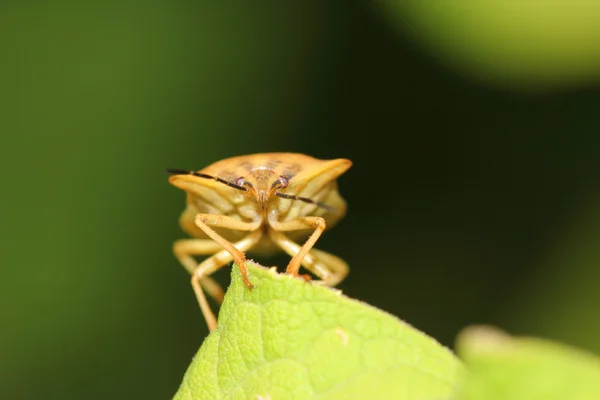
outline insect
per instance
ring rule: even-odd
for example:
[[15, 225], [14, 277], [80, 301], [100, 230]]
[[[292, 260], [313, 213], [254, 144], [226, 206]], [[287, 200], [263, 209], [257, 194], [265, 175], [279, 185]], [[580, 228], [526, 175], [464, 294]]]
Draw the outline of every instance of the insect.
[[[345, 213], [347, 205], [338, 192], [336, 179], [353, 165], [349, 159], [320, 160], [300, 153], [264, 153], [228, 158], [214, 163], [198, 171], [168, 169], [170, 183], [187, 193], [187, 206], [180, 218], [180, 225], [192, 238], [176, 240], [173, 247], [174, 254], [192, 276], [191, 283], [210, 331], [216, 329], [217, 321], [207, 301], [204, 291], [217, 302], [222, 303], [224, 293], [219, 284], [209, 276], [232, 261], [238, 265], [245, 285], [250, 289], [254, 287], [248, 277], [245, 253], [249, 251], [259, 254], [270, 254], [281, 250], [292, 257], [285, 272], [294, 276], [300, 276], [299, 271], [302, 266], [320, 278], [319, 282], [329, 286], [334, 286], [344, 279], [348, 272], [348, 266], [342, 259], [313, 247], [325, 229], [334, 226]], [[198, 264], [194, 256], [211, 255]]]

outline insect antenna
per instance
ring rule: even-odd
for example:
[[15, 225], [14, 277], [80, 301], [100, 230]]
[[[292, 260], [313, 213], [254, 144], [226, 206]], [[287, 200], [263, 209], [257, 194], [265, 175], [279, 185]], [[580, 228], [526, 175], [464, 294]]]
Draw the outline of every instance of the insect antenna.
[[312, 199], [295, 195], [292, 195], [279, 192], [274, 193], [279, 197], [282, 198], [293, 200], [297, 200], [312, 204], [314, 204], [320, 207], [327, 209], [332, 212], [336, 212], [337, 210], [336, 208], [330, 205], [312, 200]]
[[241, 191], [245, 191], [249, 190], [246, 187], [238, 185], [232, 182], [230, 182], [218, 177], [202, 173], [194, 171], [190, 171], [181, 169], [173, 169], [169, 168], [164, 171], [168, 174], [175, 175], [191, 175], [202, 178], [207, 179], [211, 179]]

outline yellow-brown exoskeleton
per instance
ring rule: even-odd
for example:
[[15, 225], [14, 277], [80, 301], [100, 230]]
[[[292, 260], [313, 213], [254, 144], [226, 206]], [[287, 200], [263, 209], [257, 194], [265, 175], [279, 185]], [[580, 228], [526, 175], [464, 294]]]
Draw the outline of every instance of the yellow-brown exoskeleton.
[[[254, 288], [247, 275], [245, 252], [251, 251], [259, 254], [283, 251], [292, 257], [285, 272], [298, 277], [301, 265], [320, 278], [323, 284], [334, 286], [348, 274], [348, 266], [342, 259], [313, 247], [324, 230], [334, 225], [346, 212], [346, 203], [338, 193], [336, 179], [352, 165], [351, 161], [346, 159], [322, 160], [298, 153], [263, 153], [229, 158], [214, 163], [199, 171], [192, 171], [168, 169], [170, 183], [187, 192], [187, 206], [180, 219], [181, 228], [194, 238], [177, 240], [174, 244], [174, 254], [192, 275], [191, 281], [202, 312], [211, 331], [216, 328], [216, 319], [209, 306], [203, 290], [218, 302], [223, 301], [224, 291], [209, 275], [232, 261], [239, 266], [245, 284], [249, 289]], [[211, 255], [199, 264], [192, 256]]]

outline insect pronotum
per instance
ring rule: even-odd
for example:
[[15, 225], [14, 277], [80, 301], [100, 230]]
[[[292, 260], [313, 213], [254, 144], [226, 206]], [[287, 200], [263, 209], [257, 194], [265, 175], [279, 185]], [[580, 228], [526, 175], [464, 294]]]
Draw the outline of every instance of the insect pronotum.
[[[214, 163], [199, 171], [168, 169], [170, 183], [187, 193], [187, 206], [180, 219], [181, 228], [194, 238], [176, 240], [173, 249], [175, 255], [192, 276], [191, 282], [202, 312], [211, 331], [216, 328], [217, 321], [207, 301], [204, 291], [219, 303], [223, 301], [224, 291], [209, 275], [233, 261], [239, 266], [245, 284], [250, 290], [254, 286], [248, 278], [245, 253], [249, 251], [260, 254], [282, 251], [292, 257], [286, 269], [287, 274], [298, 276], [301, 265], [320, 278], [319, 282], [333, 287], [348, 274], [348, 266], [342, 259], [313, 247], [325, 229], [334, 226], [345, 213], [347, 205], [338, 192], [336, 179], [353, 164], [348, 159], [321, 160], [299, 153], [264, 153], [229, 158]], [[194, 256], [211, 255], [198, 264]], [[304, 240], [302, 245], [297, 242]]]

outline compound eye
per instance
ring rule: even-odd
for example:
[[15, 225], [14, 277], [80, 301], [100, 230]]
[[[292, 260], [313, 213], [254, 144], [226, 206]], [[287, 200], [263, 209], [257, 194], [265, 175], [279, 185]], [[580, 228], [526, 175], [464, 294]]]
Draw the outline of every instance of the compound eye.
[[239, 186], [243, 186], [246, 182], [244, 178], [242, 177], [240, 177], [235, 180], [235, 184]]
[[279, 179], [279, 183], [280, 181], [281, 188], [286, 188], [288, 186], [289, 182], [288, 178], [284, 176], [280, 176]]

